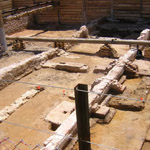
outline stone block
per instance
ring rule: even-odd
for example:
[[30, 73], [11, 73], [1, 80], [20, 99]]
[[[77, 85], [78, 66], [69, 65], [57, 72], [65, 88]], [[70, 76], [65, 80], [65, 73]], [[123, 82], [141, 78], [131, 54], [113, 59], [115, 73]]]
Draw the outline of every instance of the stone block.
[[48, 61], [47, 63], [46, 61], [46, 63], [42, 65], [42, 67], [47, 68], [54, 68], [60, 70], [62, 70], [70, 72], [77, 72], [84, 73], [88, 71], [88, 66], [84, 64], [80, 63], [66, 62], [53, 63]]
[[107, 124], [111, 122], [111, 121], [115, 115], [116, 113], [116, 109], [112, 108], [111, 108], [109, 112], [105, 118], [103, 123], [107, 123]]
[[71, 102], [67, 101], [64, 101], [62, 102], [49, 112], [47, 116], [45, 117], [45, 121], [50, 122], [52, 125], [52, 127], [56, 127], [57, 125], [57, 127], [62, 124], [63, 121], [68, 118], [70, 114], [74, 111], [75, 107], [75, 104]]
[[112, 91], [116, 93], [123, 93], [126, 88], [127, 87], [121, 84], [116, 80], [114, 80], [111, 85], [111, 91]]
[[119, 79], [119, 83], [122, 84], [126, 81], [126, 76], [124, 75]]
[[100, 65], [99, 66], [95, 66], [94, 70], [92, 71], [95, 73], [104, 73], [104, 74], [108, 72], [108, 71], [107, 67]]
[[[141, 38], [142, 36], [141, 40], [149, 40], [150, 38], [150, 29], [146, 29], [142, 31], [140, 35]], [[138, 37], [138, 39], [139, 39], [139, 38]]]
[[65, 62], [61, 62], [57, 64], [55, 68], [61, 70], [63, 70], [71, 72], [79, 72], [84, 73], [88, 71], [88, 66], [84, 64], [80, 63]]
[[107, 114], [109, 113], [110, 109], [109, 107], [104, 106], [100, 106], [100, 108], [92, 115], [95, 117], [102, 119], [104, 119]]
[[78, 31], [72, 36], [75, 38], [88, 38], [89, 37], [89, 33], [88, 29], [85, 25], [81, 27], [79, 31]]
[[111, 107], [122, 110], [135, 111], [140, 111], [144, 109], [145, 105], [141, 100], [141, 102], [139, 101], [123, 100], [119, 98], [114, 98], [116, 99], [113, 99], [110, 101], [108, 106]]

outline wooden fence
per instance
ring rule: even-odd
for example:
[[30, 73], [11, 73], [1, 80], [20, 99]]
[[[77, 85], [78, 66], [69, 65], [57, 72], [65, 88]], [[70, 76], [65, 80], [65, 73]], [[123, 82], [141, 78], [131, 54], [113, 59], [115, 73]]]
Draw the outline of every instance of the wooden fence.
[[71, 0], [60, 0], [60, 6], [55, 9], [51, 11], [42, 13], [37, 16], [38, 23], [42, 23], [54, 21], [54, 22], [58, 21], [58, 13], [59, 11], [60, 21], [63, 23], [79, 23], [83, 24], [86, 19], [87, 22], [96, 19], [106, 17], [113, 17], [113, 15], [115, 19], [138, 19], [142, 17], [146, 18], [150, 18], [150, 0], [75, 0], [77, 1]]
[[[38, 23], [40, 24], [50, 22], [56, 22], [60, 21], [62, 23], [79, 23], [81, 24], [87, 21], [87, 22], [96, 19], [104, 17], [110, 17], [113, 15], [115, 19], [137, 19], [141, 17], [148, 18], [150, 18], [150, 0], [59, 0], [60, 4], [61, 5], [53, 8], [55, 9], [51, 10], [42, 12], [38, 14], [36, 18]], [[13, 4], [13, 8], [15, 8], [32, 5], [36, 2], [44, 2], [48, 0], [0, 0], [0, 9], [4, 10], [11, 9], [12, 7], [12, 2]]]
[[7, 10], [11, 10], [12, 8], [12, 0], [0, 0], [0, 10], [7, 11]]

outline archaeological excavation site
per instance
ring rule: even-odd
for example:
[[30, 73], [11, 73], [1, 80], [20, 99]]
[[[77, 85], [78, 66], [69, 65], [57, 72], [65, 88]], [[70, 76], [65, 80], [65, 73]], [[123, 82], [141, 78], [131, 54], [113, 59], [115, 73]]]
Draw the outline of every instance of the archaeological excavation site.
[[0, 150], [150, 150], [150, 0], [0, 0]]

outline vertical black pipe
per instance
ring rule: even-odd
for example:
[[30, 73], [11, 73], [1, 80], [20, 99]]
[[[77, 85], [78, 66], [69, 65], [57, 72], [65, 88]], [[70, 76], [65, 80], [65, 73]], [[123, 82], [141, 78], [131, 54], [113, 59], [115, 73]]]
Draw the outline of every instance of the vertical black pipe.
[[[86, 91], [88, 91], [88, 86], [84, 84], [78, 84], [75, 88], [75, 99], [76, 107], [77, 123], [78, 134], [79, 144], [79, 150], [91, 150], [91, 146], [90, 143], [84, 142], [86, 141], [90, 141], [90, 133], [89, 116], [89, 111], [88, 96], [88, 92], [83, 92]], [[81, 90], [85, 90], [83, 91], [79, 91]]]

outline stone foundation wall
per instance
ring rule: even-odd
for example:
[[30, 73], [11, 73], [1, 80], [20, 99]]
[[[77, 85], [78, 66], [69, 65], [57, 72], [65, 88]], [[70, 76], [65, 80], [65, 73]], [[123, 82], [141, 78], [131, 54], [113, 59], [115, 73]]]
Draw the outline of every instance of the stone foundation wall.
[[28, 17], [23, 17], [19, 19], [11, 21], [6, 22], [4, 26], [6, 34], [8, 34], [9, 35], [19, 31], [21, 31], [27, 28], [29, 23], [29, 17], [27, 16]]

